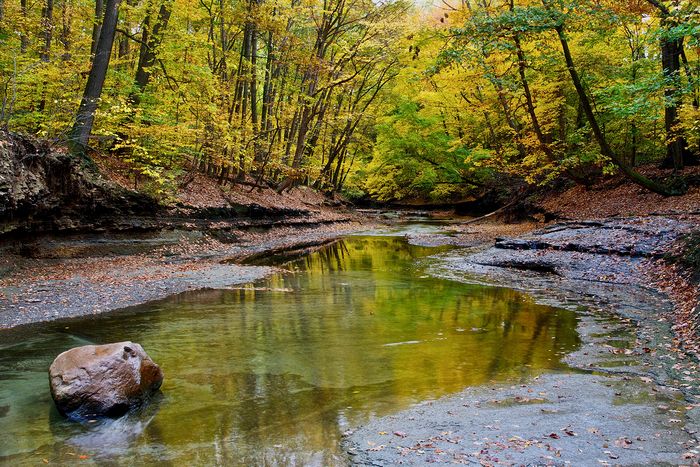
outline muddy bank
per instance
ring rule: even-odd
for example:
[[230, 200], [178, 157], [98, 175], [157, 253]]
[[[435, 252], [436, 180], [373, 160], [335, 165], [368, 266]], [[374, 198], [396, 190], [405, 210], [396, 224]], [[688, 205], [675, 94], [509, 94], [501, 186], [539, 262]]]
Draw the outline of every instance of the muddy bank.
[[155, 300], [186, 291], [209, 288], [224, 288], [260, 279], [274, 272], [274, 267], [243, 264], [248, 259], [302, 248], [308, 251], [335, 239], [363, 228], [358, 222], [331, 222], [310, 227], [283, 226], [263, 231], [236, 231], [237, 243], [223, 242], [209, 234], [197, 231], [166, 231], [147, 236], [86, 236], [44, 239], [29, 255], [20, 255], [16, 246], [7, 246], [0, 258], [0, 329], [33, 323], [102, 313]]
[[558, 224], [517, 238], [497, 240], [494, 247], [475, 253], [473, 249], [455, 250], [433, 259], [433, 274], [457, 281], [505, 286], [527, 292], [538, 302], [578, 310], [582, 347], [565, 359], [572, 368], [571, 373], [546, 375], [511, 386], [472, 388], [454, 396], [425, 403], [395, 415], [377, 419], [347, 436], [345, 445], [354, 463], [364, 465], [455, 463], [491, 465], [695, 465], [700, 460], [697, 433], [700, 426], [700, 370], [696, 360], [683, 352], [674, 339], [669, 318], [672, 307], [667, 298], [648, 286], [648, 262], [660, 256], [679, 235], [698, 227], [696, 218], [647, 217]]
[[194, 173], [175, 181], [171, 192], [156, 199], [146, 193], [133, 190], [128, 179], [117, 173], [105, 162], [105, 157], [94, 153], [95, 159], [81, 159], [71, 156], [63, 146], [53, 146], [50, 142], [0, 130], [0, 239], [20, 239], [24, 242], [40, 234], [139, 233], [166, 230], [206, 231], [225, 241], [238, 241], [235, 231], [286, 226], [310, 226], [352, 219], [352, 214], [345, 210], [343, 202], [303, 187], [291, 189], [283, 195], [268, 187], [250, 187], [251, 182], [244, 180], [238, 185], [221, 185], [218, 180]]
[[83, 228], [88, 229], [113, 224], [115, 219], [145, 215], [155, 215], [159, 208], [154, 200], [137, 192], [125, 189], [103, 178], [89, 162], [69, 156], [66, 151], [55, 148], [47, 141], [42, 141], [0, 130], [0, 235], [12, 232], [20, 233]]

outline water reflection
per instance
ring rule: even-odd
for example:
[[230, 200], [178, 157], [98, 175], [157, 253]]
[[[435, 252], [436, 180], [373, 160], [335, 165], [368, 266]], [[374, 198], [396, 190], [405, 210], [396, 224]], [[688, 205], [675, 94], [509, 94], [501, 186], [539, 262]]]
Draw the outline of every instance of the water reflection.
[[[175, 464], [342, 464], [346, 461], [338, 447], [341, 432], [372, 417], [390, 413], [416, 402], [495, 380], [516, 380], [533, 373], [564, 369], [559, 357], [578, 346], [574, 313], [536, 305], [514, 291], [461, 284], [430, 278], [416, 261], [438, 250], [411, 246], [398, 237], [353, 237], [286, 265], [284, 272], [244, 288], [197, 292], [107, 317], [70, 323], [69, 329], [54, 324], [0, 346], [0, 407], [10, 406], [5, 416], [0, 418], [0, 430], [11, 435], [11, 443], [0, 444], [0, 461], [35, 463], [44, 458], [54, 461], [74, 460], [70, 453], [124, 464], [135, 456], [143, 462], [171, 462]], [[41, 408], [51, 407], [45, 371], [54, 355], [74, 345], [128, 340], [138, 341], [164, 369], [163, 400], [157, 415], [142, 415], [141, 425], [82, 427], [38, 416]], [[99, 438], [116, 439], [123, 451], [108, 450]], [[112, 434], [120, 429], [129, 433], [123, 440]]]
[[[87, 452], [94, 453], [94, 459], [111, 459], [115, 457], [128, 455], [131, 448], [146, 431], [151, 422], [155, 419], [161, 405], [163, 397], [161, 393], [157, 393], [149, 400], [147, 404], [132, 411], [117, 419], [106, 418], [102, 419], [87, 420], [71, 423], [77, 429], [71, 430], [71, 434], [65, 438], [66, 445], [72, 447], [78, 452]], [[50, 415], [51, 425], [55, 437], [60, 438], [64, 437], [67, 422], [63, 419], [52, 406]]]

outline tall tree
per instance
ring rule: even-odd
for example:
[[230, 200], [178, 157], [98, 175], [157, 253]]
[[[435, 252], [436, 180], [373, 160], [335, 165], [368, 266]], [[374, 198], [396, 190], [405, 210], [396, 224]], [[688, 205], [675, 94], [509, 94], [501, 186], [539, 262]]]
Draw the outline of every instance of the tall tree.
[[151, 69], [156, 63], [158, 50], [163, 40], [164, 34], [171, 16], [172, 4], [172, 0], [165, 0], [160, 5], [155, 23], [151, 26], [152, 21], [151, 16], [152, 12], [148, 11], [145, 19], [142, 25], [142, 35], [138, 63], [135, 78], [135, 83], [139, 92], [132, 95], [133, 101], [138, 104], [140, 95], [148, 84], [151, 76]]
[[671, 9], [660, 0], [647, 0], [659, 12], [662, 30], [660, 36], [661, 62], [664, 78], [665, 111], [664, 116], [667, 145], [667, 155], [663, 162], [662, 167], [672, 167], [677, 170], [682, 169], [685, 165], [698, 163], [698, 158], [688, 150], [688, 143], [684, 136], [678, 131], [680, 125], [679, 108], [682, 103], [681, 78], [680, 74], [681, 68], [681, 59], [684, 54], [684, 38], [673, 30], [677, 23], [677, 19]]
[[28, 19], [27, 0], [20, 0], [20, 9], [22, 20], [22, 24], [20, 24], [20, 49], [22, 54], [26, 53], [29, 42], [28, 36], [26, 30], [26, 24], [28, 23]]
[[85, 154], [95, 117], [108, 69], [118, 18], [120, 0], [106, 0], [105, 14], [102, 22], [94, 56], [80, 105], [76, 114], [74, 123], [69, 135], [69, 144], [73, 152], [79, 155]]
[[54, 25], [53, 20], [54, 0], [46, 0], [44, 7], [42, 9], [42, 24], [44, 40], [44, 44], [40, 55], [40, 59], [45, 62], [49, 61]]
[[95, 9], [94, 13], [91, 43], [91, 55], [93, 56], [96, 54], [103, 21], [104, 13], [104, 0], [95, 0]]
[[[599, 145], [602, 154], [612, 160], [630, 180], [637, 184], [654, 192], [667, 196], [681, 194], [663, 184], [654, 181], [644, 176], [629, 166], [627, 162], [613, 151], [608, 142], [598, 122], [589, 99], [574, 63], [564, 28], [563, 22], [558, 22], [554, 28], [560, 41], [566, 64], [574, 86], [579, 97], [581, 105], [588, 120], [595, 138]], [[542, 1], [547, 5], [547, 0]]]

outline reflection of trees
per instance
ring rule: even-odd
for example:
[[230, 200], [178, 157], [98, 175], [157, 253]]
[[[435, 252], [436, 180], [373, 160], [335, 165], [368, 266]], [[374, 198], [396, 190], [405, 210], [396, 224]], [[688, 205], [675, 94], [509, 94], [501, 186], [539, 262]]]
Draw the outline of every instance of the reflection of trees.
[[[278, 274], [245, 290], [211, 291], [161, 305], [162, 313], [132, 316], [131, 338], [143, 342], [166, 371], [165, 393], [170, 399], [153, 424], [160, 430], [159, 438], [168, 446], [187, 446], [196, 441], [204, 444], [182, 455], [191, 460], [208, 463], [216, 453], [223, 459], [247, 459], [259, 464], [262, 455], [271, 463], [274, 457], [299, 456], [298, 450], [325, 452], [338, 441], [338, 420], [345, 417], [359, 424], [371, 413], [385, 413], [422, 398], [433, 397], [492, 380], [558, 366], [555, 352], [573, 350], [578, 344], [574, 313], [535, 305], [514, 291], [461, 284], [419, 276], [414, 260], [434, 250], [411, 246], [397, 238], [353, 238], [334, 244], [289, 264], [290, 272]], [[108, 330], [98, 328], [95, 334], [110, 334]], [[421, 343], [386, 346], [411, 341]], [[285, 445], [284, 449], [271, 448], [277, 444]], [[312, 460], [296, 457], [298, 463]], [[331, 464], [330, 457], [318, 463]]]

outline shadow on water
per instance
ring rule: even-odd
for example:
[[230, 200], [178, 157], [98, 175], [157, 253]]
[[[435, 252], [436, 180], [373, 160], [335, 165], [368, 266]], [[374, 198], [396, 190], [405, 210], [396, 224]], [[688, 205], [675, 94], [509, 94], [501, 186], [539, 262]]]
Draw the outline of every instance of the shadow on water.
[[77, 452], [89, 452], [94, 453], [94, 459], [110, 459], [116, 456], [128, 456], [130, 448], [144, 433], [156, 416], [163, 401], [163, 394], [159, 392], [152, 396], [147, 403], [118, 418], [109, 418], [89, 419], [78, 421], [69, 421], [63, 418], [53, 406], [49, 410], [49, 420], [55, 438], [62, 438], [65, 445], [71, 447]]
[[[33, 327], [31, 333], [11, 335], [0, 344], [0, 429], [10, 441], [0, 444], [0, 462], [35, 464], [43, 459], [66, 463], [81, 455], [100, 462], [127, 463], [135, 457], [143, 462], [186, 464], [343, 464], [347, 461], [338, 447], [342, 431], [376, 417], [397, 411], [419, 401], [456, 392], [466, 387], [500, 381], [516, 381], [541, 372], [568, 371], [560, 357], [578, 348], [577, 319], [572, 312], [534, 304], [524, 296], [511, 290], [468, 285], [432, 278], [422, 269], [431, 261], [417, 261], [441, 250], [408, 245], [402, 238], [386, 237], [351, 237], [284, 265], [285, 270], [267, 279], [243, 287], [190, 293], [111, 315]], [[164, 370], [163, 399], [149, 411], [117, 420], [84, 425], [71, 424], [52, 415], [46, 370], [52, 359], [64, 349], [87, 343], [104, 343], [122, 340], [138, 341]]]

